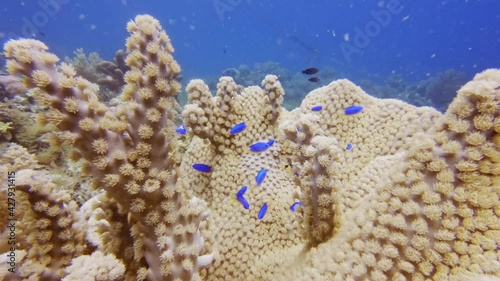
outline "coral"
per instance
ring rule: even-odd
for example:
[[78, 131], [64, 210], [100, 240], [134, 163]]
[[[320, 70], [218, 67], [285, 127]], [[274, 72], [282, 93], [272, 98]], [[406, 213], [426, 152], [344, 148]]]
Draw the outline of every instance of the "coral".
[[125, 51], [119, 50], [115, 53], [114, 61], [106, 61], [101, 59], [98, 53], [93, 52], [86, 56], [83, 49], [78, 49], [74, 52], [75, 56], [73, 59], [66, 57], [65, 62], [72, 65], [75, 69], [77, 75], [82, 77], [93, 83], [94, 83], [100, 87], [98, 93], [100, 100], [107, 102], [118, 95], [125, 83], [124, 78], [124, 73], [130, 69], [125, 63]]
[[0, 92], [0, 98], [6, 97], [10, 99], [11, 99], [17, 96], [18, 97], [23, 96], [27, 91], [27, 90], [22, 83], [22, 81], [17, 77], [9, 75], [0, 75], [0, 83], [1, 87]]
[[12, 139], [12, 135], [10, 131], [13, 129], [12, 126], [12, 122], [9, 122], [5, 123], [1, 121], [0, 122], [0, 138], [2, 138], [6, 140], [10, 140]]
[[[80, 206], [64, 188], [58, 188], [46, 173], [22, 170], [18, 184], [19, 221], [23, 223], [18, 234], [20, 260], [15, 273], [5, 276], [10, 279], [71, 280], [85, 278], [93, 280], [455, 280], [500, 279], [500, 202], [499, 198], [500, 122], [498, 99], [500, 92], [500, 70], [487, 70], [461, 88], [445, 115], [430, 107], [416, 107], [401, 101], [371, 97], [348, 80], [338, 80], [310, 92], [299, 107], [289, 112], [282, 108], [285, 93], [277, 76], [267, 75], [259, 86], [238, 86], [231, 77], [220, 77], [215, 97], [203, 80], [193, 80], [187, 85], [188, 103], [181, 112], [187, 135], [176, 134], [181, 118], [176, 98], [180, 88], [178, 80], [180, 68], [172, 57], [173, 47], [158, 21], [142, 14], [127, 25], [128, 32], [126, 64], [131, 68], [124, 75], [125, 85], [116, 106], [108, 106], [99, 101], [95, 85], [78, 76], [70, 65], [58, 61], [43, 43], [33, 40], [10, 41], [4, 46], [10, 75], [19, 75], [38, 101], [49, 108], [39, 114], [39, 122], [55, 124], [59, 130], [52, 145], [67, 144], [75, 149], [71, 159], [87, 162], [82, 172], [93, 174], [98, 191]], [[3, 164], [0, 169], [27, 169], [36, 163]], [[250, 206], [246, 210], [236, 195], [243, 186], [247, 186], [244, 196]], [[362, 106], [362, 112], [345, 115], [345, 109], [353, 105]], [[230, 129], [244, 122], [247, 128], [235, 135]], [[264, 169], [268, 172], [262, 183], [256, 183], [256, 175]], [[249, 147], [258, 142], [265, 144], [262, 151], [254, 152]], [[256, 216], [264, 203], [269, 207], [263, 217]], [[289, 206], [301, 202], [292, 213]]]

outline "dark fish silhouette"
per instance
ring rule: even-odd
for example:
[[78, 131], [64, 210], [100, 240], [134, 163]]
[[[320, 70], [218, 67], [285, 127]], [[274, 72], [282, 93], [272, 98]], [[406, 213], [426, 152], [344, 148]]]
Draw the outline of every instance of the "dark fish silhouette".
[[313, 82], [315, 83], [320, 81], [320, 79], [316, 77], [312, 77], [308, 79], [308, 81]]
[[308, 68], [304, 70], [301, 72], [307, 75], [309, 75], [316, 74], [319, 70], [316, 68]]

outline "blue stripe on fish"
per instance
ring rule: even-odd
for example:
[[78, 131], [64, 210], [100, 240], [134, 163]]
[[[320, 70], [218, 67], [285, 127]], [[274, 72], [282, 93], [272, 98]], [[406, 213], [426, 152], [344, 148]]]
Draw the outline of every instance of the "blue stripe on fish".
[[243, 186], [237, 193], [236, 195], [237, 197], [239, 196], [243, 196], [244, 194], [247, 190], [247, 186]]
[[264, 203], [260, 209], [259, 213], [258, 214], [258, 218], [260, 221], [263, 217], [264, 218], [265, 215], [267, 211], [268, 207], [267, 203]]
[[264, 142], [258, 142], [251, 145], [250, 146], [250, 150], [253, 152], [261, 152], [266, 150], [270, 147], [268, 143]]
[[354, 106], [350, 106], [345, 109], [345, 115], [351, 115], [359, 113], [364, 109], [363, 106], [353, 105]]
[[313, 107], [310, 109], [313, 111], [321, 111], [323, 107], [320, 105], [318, 105]]
[[246, 124], [243, 122], [233, 126], [230, 130], [230, 134], [232, 135], [237, 134], [241, 132], [246, 129]]
[[299, 200], [298, 202], [293, 203], [290, 208], [291, 211], [294, 212], [295, 212], [297, 206], [302, 206], [302, 204]]
[[197, 171], [205, 173], [207, 173], [211, 172], [211, 167], [207, 165], [199, 163], [195, 163], [197, 164], [193, 164], [192, 167], [194, 169]]
[[263, 169], [259, 171], [256, 177], [256, 185], [258, 186], [262, 183], [266, 176], [267, 172], [267, 170], [265, 169]]
[[237, 196], [237, 200], [242, 204], [245, 209], [249, 209], [250, 206], [248, 201], [241, 195], [242, 196]]
[[275, 140], [274, 139], [270, 139], [272, 140], [269, 140], [267, 144], [270, 146], [272, 146], [274, 144]]
[[188, 132], [187, 131], [184, 125], [185, 124], [181, 124], [175, 131], [179, 134], [184, 135]]

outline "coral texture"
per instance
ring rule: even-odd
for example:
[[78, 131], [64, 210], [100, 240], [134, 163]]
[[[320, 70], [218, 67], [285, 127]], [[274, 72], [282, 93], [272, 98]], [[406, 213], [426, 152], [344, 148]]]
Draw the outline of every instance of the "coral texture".
[[[415, 107], [400, 101], [373, 98], [347, 80], [335, 81], [308, 94], [299, 108], [289, 112], [282, 108], [285, 93], [276, 76], [267, 75], [260, 86], [242, 87], [228, 77], [220, 78], [215, 97], [203, 81], [194, 79], [187, 85], [188, 103], [181, 112], [176, 100], [180, 87], [177, 78], [181, 69], [172, 57], [174, 47], [156, 19], [142, 14], [128, 24], [127, 55], [126, 62], [130, 70], [124, 74], [125, 85], [116, 107], [99, 102], [97, 86], [78, 76], [70, 65], [58, 61], [43, 43], [33, 40], [9, 41], [5, 47], [8, 72], [23, 78], [26, 87], [47, 110], [39, 115], [39, 122], [55, 124], [60, 131], [52, 145], [69, 145], [75, 149], [71, 160], [84, 159], [86, 164], [81, 170], [93, 176], [98, 192], [81, 206], [63, 190], [54, 185], [47, 173], [33, 171], [35, 164], [16, 165], [25, 180], [19, 182], [15, 199], [20, 201], [16, 216], [23, 226], [17, 236], [19, 261], [14, 273], [2, 270], [3, 280], [472, 280], [500, 278], [500, 116], [499, 112], [500, 70], [487, 70], [462, 87], [445, 115], [429, 107]], [[357, 114], [345, 114], [349, 106], [360, 106]], [[234, 132], [235, 125], [245, 123], [242, 132]], [[0, 170], [9, 170], [14, 168], [5, 163]], [[266, 170], [265, 177], [256, 176]]]

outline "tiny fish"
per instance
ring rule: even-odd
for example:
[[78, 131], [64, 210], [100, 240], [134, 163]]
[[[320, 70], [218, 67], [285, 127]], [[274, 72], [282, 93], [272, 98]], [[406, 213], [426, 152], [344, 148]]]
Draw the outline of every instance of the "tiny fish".
[[247, 190], [247, 186], [243, 186], [237, 193], [236, 196], [239, 197], [239, 196], [243, 196], [244, 194]]
[[237, 196], [237, 200], [242, 204], [245, 209], [249, 209], [250, 206], [248, 201], [242, 196]]
[[350, 106], [345, 109], [345, 115], [351, 115], [359, 113], [364, 109], [363, 106], [353, 105], [354, 106]]
[[308, 68], [302, 71], [303, 74], [310, 75], [318, 73], [319, 69], [312, 67], [314, 68]]
[[184, 124], [181, 124], [176, 130], [177, 133], [183, 135], [184, 135], [188, 132], [187, 131], [185, 127]]
[[311, 111], [321, 111], [322, 110], [322, 106], [320, 105], [318, 105], [313, 107], [312, 106]]
[[243, 121], [242, 123], [240, 123], [234, 126], [230, 129], [230, 134], [232, 135], [237, 134], [241, 132], [246, 129], [246, 125]]
[[253, 152], [261, 152], [266, 150], [271, 146], [268, 143], [264, 142], [258, 142], [251, 145], [250, 146], [250, 150]]
[[275, 141], [276, 140], [273, 139], [269, 140], [267, 144], [269, 145], [269, 147], [273, 145]]
[[260, 221], [263, 217], [264, 218], [265, 215], [267, 211], [268, 207], [267, 203], [264, 203], [260, 209], [259, 213], [258, 214], [258, 218]]
[[195, 163], [197, 164], [193, 164], [192, 167], [194, 169], [197, 171], [205, 173], [207, 173], [211, 172], [211, 167], [207, 165], [199, 163]]
[[347, 150], [351, 150], [352, 148], [352, 144], [350, 143], [348, 144], [347, 144], [346, 148]]
[[295, 212], [297, 206], [302, 206], [302, 204], [299, 200], [298, 202], [293, 203], [290, 208], [291, 211], [294, 212]]
[[259, 171], [256, 177], [256, 185], [258, 186], [262, 183], [266, 176], [267, 172], [267, 170], [265, 169], [263, 169]]
[[317, 77], [312, 77], [308, 79], [308, 81], [313, 82], [315, 83], [320, 81], [321, 80]]

